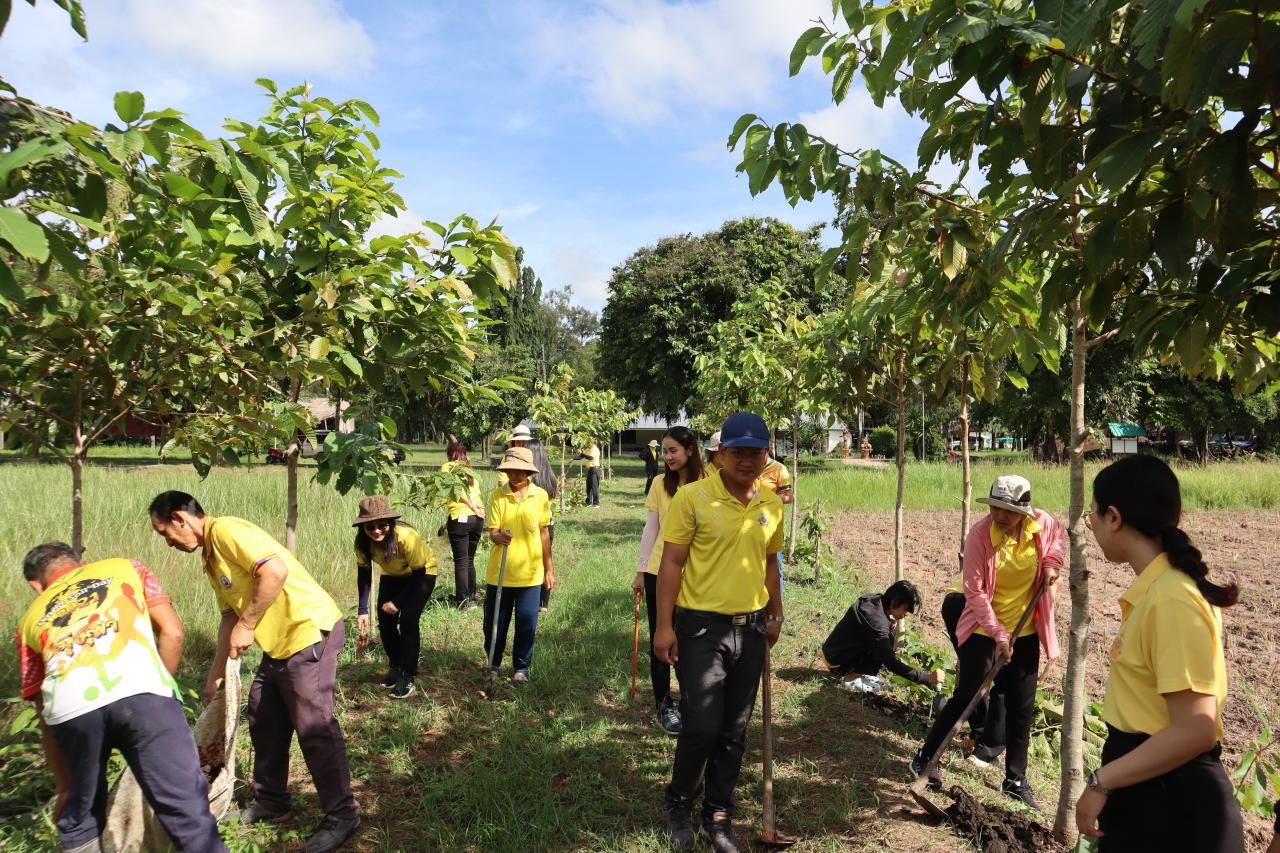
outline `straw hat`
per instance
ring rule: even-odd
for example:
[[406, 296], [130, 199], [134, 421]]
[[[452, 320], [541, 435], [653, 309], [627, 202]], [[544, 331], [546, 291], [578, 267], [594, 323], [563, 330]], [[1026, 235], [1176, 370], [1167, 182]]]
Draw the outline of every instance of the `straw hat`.
[[356, 527], [369, 522], [381, 520], [389, 520], [394, 521], [402, 516], [394, 511], [388, 498], [382, 495], [375, 495], [361, 499], [359, 506], [359, 514], [351, 526]]
[[658, 441], [656, 440], [652, 440], [648, 443], [648, 447], [657, 449], [660, 446]]
[[513, 441], [521, 440], [522, 441], [528, 441], [532, 439], [531, 433], [528, 427], [523, 424], [519, 424], [512, 432], [508, 440]]
[[1016, 512], [1034, 518], [1035, 514], [1031, 504], [1031, 484], [1027, 479], [1016, 475], [1003, 475], [996, 478], [991, 487], [989, 496], [978, 498], [976, 502]]
[[500, 471], [523, 471], [531, 473], [537, 473], [538, 469], [534, 463], [532, 453], [529, 449], [522, 447], [514, 447], [506, 450], [503, 460], [496, 468]]

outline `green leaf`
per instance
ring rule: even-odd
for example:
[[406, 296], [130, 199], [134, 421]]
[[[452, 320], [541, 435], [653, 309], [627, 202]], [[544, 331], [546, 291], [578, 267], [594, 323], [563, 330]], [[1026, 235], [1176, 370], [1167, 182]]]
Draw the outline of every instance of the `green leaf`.
[[1095, 175], [1100, 184], [1113, 191], [1119, 191], [1129, 184], [1139, 172], [1158, 135], [1156, 130], [1127, 136], [1113, 143], [1100, 153], [1093, 164]]
[[728, 150], [733, 150], [736, 146], [743, 133], [757, 120], [758, 116], [754, 114], [748, 113], [741, 116], [737, 121], [728, 139], [727, 146]]
[[15, 303], [23, 299], [24, 291], [17, 282], [5, 260], [0, 259], [0, 300], [4, 300], [10, 303]]
[[170, 194], [180, 199], [188, 201], [193, 199], [204, 193], [204, 189], [185, 176], [175, 172], [166, 172], [163, 178], [166, 189]]
[[363, 366], [357, 358], [350, 352], [344, 349], [339, 352], [340, 358], [344, 365], [355, 375], [362, 378], [364, 374]]
[[9, 19], [12, 8], [12, 4], [11, 0], [0, 0], [0, 35], [2, 35]]
[[798, 38], [793, 47], [790, 56], [790, 76], [796, 76], [801, 69], [806, 58], [811, 55], [815, 55], [821, 47], [821, 41], [825, 40], [826, 30], [822, 27], [816, 26], [808, 29]]
[[278, 90], [276, 82], [264, 77], [255, 79], [255, 84], [265, 89], [272, 94], [276, 94]]
[[132, 91], [122, 91], [116, 93], [114, 97], [114, 107], [117, 115], [126, 123], [132, 123], [138, 120], [145, 111], [145, 100], [142, 92]]
[[7, 206], [0, 206], [0, 238], [6, 242], [19, 254], [28, 259], [42, 264], [49, 258], [49, 244], [43, 228], [18, 209]]
[[952, 237], [948, 237], [943, 243], [941, 249], [941, 260], [943, 273], [950, 280], [954, 280], [967, 263], [967, 250], [963, 244]]
[[309, 355], [311, 359], [316, 360], [323, 358], [330, 352], [330, 344], [327, 337], [317, 337], [312, 339], [309, 345]]
[[16, 169], [60, 153], [68, 147], [64, 142], [45, 137], [41, 137], [36, 139], [28, 140], [0, 158], [0, 180], [5, 179], [10, 172]]

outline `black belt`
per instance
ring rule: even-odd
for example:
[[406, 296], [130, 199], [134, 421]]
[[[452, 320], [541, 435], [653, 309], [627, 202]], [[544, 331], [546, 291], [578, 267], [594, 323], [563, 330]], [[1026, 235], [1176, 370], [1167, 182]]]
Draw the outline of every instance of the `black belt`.
[[766, 616], [766, 610], [762, 609], [754, 612], [739, 614], [725, 614], [717, 612], [695, 610], [676, 606], [675, 611], [679, 613], [686, 613], [700, 617], [704, 617], [716, 622], [720, 622], [738, 626], [753, 624], [764, 621]]

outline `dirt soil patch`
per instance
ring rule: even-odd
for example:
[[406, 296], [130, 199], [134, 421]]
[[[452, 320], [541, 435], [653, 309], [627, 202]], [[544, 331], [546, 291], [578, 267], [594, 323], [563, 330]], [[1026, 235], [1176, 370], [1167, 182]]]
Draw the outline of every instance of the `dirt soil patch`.
[[958, 787], [953, 787], [948, 794], [954, 798], [954, 802], [946, 811], [956, 832], [970, 841], [983, 853], [1046, 853], [1063, 849], [1053, 838], [1049, 830], [1019, 813], [985, 806]]

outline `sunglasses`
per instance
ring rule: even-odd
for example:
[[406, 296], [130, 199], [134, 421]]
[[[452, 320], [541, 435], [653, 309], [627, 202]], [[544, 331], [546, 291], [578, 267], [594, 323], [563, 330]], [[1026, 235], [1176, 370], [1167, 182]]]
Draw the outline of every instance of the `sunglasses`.
[[372, 531], [392, 527], [394, 522], [385, 519], [362, 523], [362, 528], [367, 531]]

